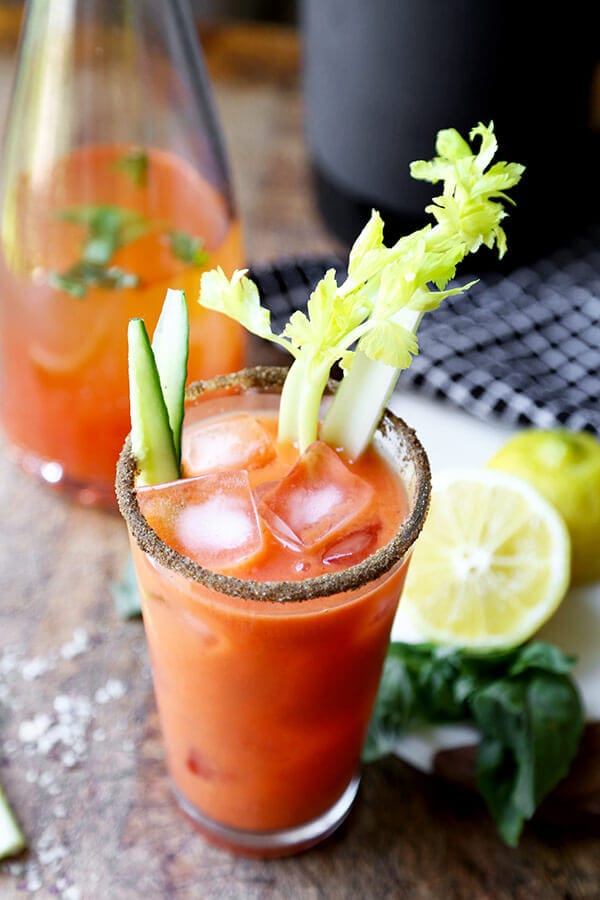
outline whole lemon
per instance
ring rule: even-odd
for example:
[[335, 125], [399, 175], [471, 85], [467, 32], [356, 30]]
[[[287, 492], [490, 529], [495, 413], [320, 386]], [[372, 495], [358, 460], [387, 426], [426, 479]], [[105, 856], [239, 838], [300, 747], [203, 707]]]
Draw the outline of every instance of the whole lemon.
[[571, 432], [565, 429], [526, 429], [510, 439], [488, 462], [490, 467], [511, 473], [529, 482], [554, 505], [566, 523], [572, 541], [572, 564], [571, 579], [573, 584], [587, 583], [600, 578], [600, 442], [592, 434], [585, 432]]

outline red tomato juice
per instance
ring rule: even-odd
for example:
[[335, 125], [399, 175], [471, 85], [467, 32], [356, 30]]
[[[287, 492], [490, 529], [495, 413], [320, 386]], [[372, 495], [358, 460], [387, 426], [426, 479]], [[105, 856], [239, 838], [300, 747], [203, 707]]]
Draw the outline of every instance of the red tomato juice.
[[[216, 840], [211, 823], [241, 832], [257, 834], [290, 830], [319, 818], [334, 806], [356, 776], [393, 621], [406, 572], [408, 552], [379, 577], [352, 590], [293, 602], [272, 602], [233, 596], [190, 578], [141, 550], [133, 537], [132, 546], [141, 595], [156, 696], [169, 767], [180, 801], [208, 836]], [[372, 528], [375, 541], [360, 545], [358, 555], [326, 562], [322, 544], [302, 552], [285, 546], [263, 525], [264, 546], [248, 560], [226, 570], [228, 576], [271, 584], [340, 572], [390, 541], [416, 502], [408, 499], [401, 478], [380, 452], [372, 448], [354, 463], [342, 458], [345, 467], [373, 487], [371, 499], [351, 528]], [[275, 443], [276, 457], [250, 473], [253, 490], [260, 496], [260, 484], [270, 484], [287, 474], [299, 455], [295, 448]], [[179, 550], [166, 508], [152, 502], [153, 487], [138, 491], [139, 506], [155, 533]], [[241, 852], [250, 852], [248, 845], [223, 836], [216, 839]], [[258, 413], [258, 419], [274, 437], [275, 419]]]

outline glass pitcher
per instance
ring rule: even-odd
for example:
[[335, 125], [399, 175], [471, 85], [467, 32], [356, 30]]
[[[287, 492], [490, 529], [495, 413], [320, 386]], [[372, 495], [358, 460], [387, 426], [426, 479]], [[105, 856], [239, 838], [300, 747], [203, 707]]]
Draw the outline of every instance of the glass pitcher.
[[243, 264], [242, 242], [222, 140], [192, 16], [185, 0], [30, 0], [26, 9], [2, 159], [2, 203], [0, 219], [0, 410], [10, 454], [28, 471], [86, 503], [112, 505], [114, 474], [118, 452], [129, 429], [126, 332], [129, 318], [143, 316], [151, 335], [167, 288], [185, 290], [191, 317], [189, 378], [203, 378], [242, 367], [245, 343], [239, 325], [196, 304], [202, 270], [220, 265], [229, 274]]

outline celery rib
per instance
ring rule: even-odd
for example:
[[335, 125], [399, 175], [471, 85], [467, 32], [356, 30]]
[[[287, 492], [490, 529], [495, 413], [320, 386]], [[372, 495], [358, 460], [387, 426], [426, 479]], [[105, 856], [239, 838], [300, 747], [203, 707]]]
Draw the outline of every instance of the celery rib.
[[[352, 368], [342, 380], [322, 424], [321, 436], [324, 441], [332, 446], [342, 447], [351, 459], [357, 459], [367, 447], [381, 419], [398, 380], [401, 370], [369, 358], [359, 350], [355, 354]], [[416, 335], [423, 314], [407, 310], [395, 318]]]

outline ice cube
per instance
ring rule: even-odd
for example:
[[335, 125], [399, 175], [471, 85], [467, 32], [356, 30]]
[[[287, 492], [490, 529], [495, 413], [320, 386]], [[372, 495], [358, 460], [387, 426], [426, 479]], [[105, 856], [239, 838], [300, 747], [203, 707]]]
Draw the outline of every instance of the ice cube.
[[322, 553], [322, 562], [327, 565], [342, 565], [346, 567], [356, 564], [370, 554], [375, 548], [376, 539], [379, 528], [379, 524], [371, 523], [344, 536], [328, 545]]
[[323, 442], [317, 441], [309, 447], [286, 476], [269, 490], [260, 493], [259, 504], [260, 513], [272, 532], [285, 544], [294, 544], [305, 549], [316, 549], [347, 533], [358, 521], [363, 519], [372, 504], [374, 493], [372, 487], [365, 481], [350, 471], [333, 449]]
[[182, 470], [187, 477], [217, 471], [261, 468], [275, 458], [276, 453], [273, 441], [263, 426], [252, 416], [245, 414], [239, 414], [210, 421], [197, 423], [184, 431], [182, 449]]
[[229, 568], [256, 554], [263, 545], [260, 523], [247, 472], [223, 472], [198, 476], [162, 485], [147, 486], [138, 489], [137, 494], [140, 507], [149, 524], [167, 544], [202, 565], [220, 570]]

